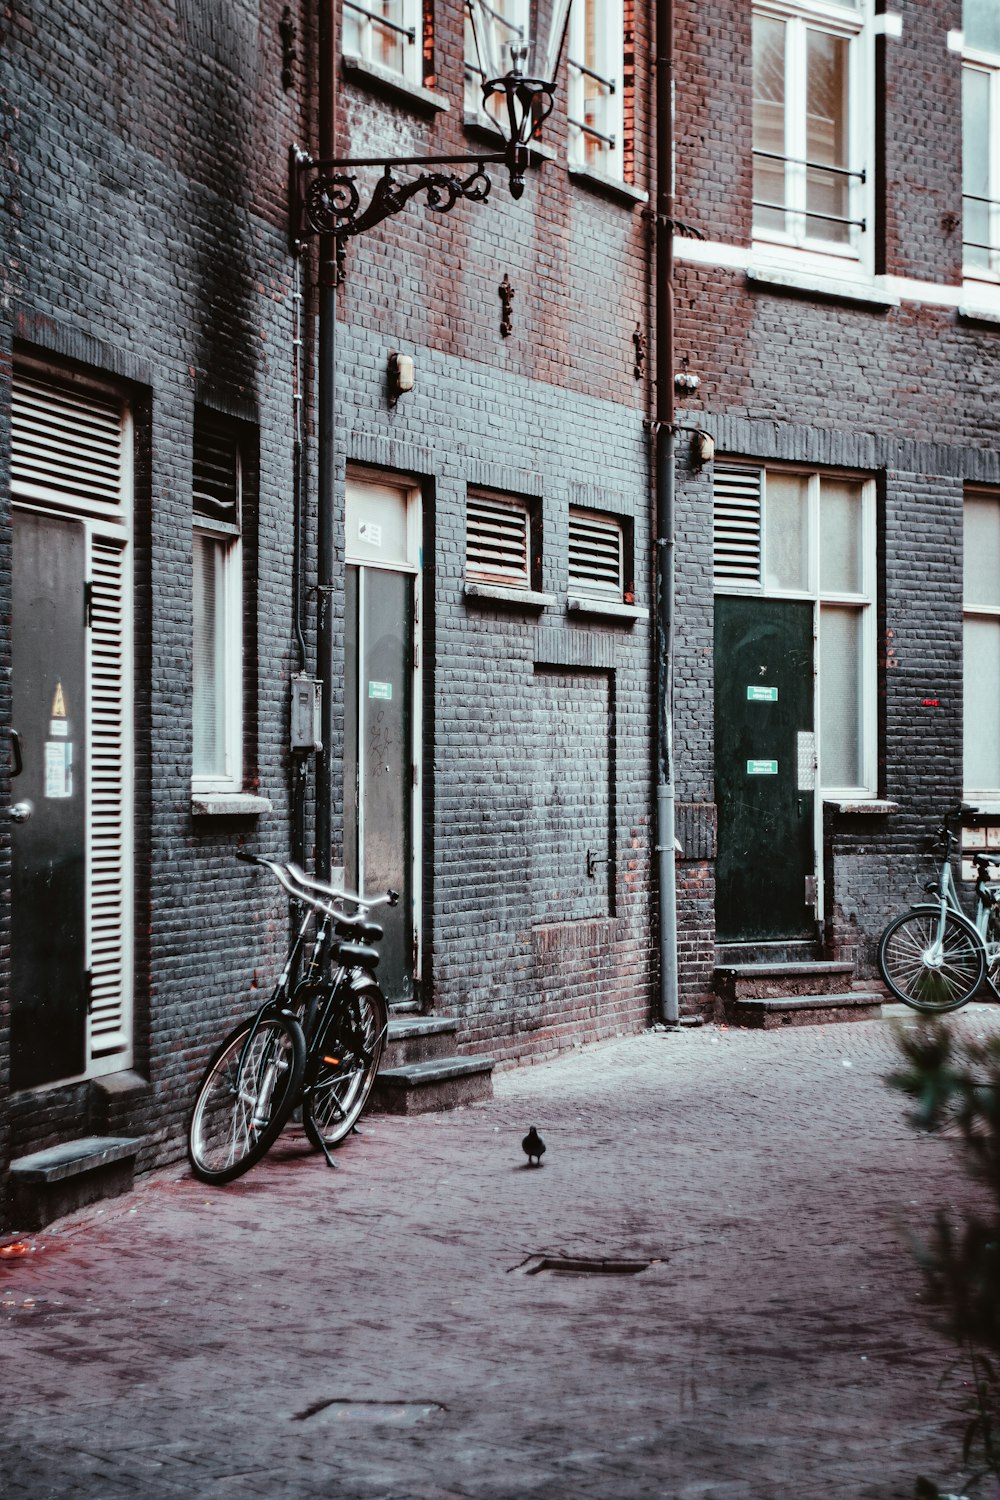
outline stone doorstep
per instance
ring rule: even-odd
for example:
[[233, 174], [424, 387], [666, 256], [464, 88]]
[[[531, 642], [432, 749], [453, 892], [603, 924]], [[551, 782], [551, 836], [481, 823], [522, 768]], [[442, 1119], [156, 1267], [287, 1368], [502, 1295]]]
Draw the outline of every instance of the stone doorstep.
[[129, 1192], [133, 1181], [135, 1160], [142, 1143], [139, 1138], [88, 1137], [54, 1146], [18, 1159], [11, 1163], [10, 1179], [14, 1220], [18, 1227], [37, 1230], [56, 1219], [85, 1205]]
[[743, 997], [727, 1001], [724, 1007], [725, 1020], [730, 1024], [755, 1029], [776, 1029], [783, 1026], [844, 1022], [878, 1018], [882, 1015], [883, 994], [872, 991], [853, 991], [840, 994], [825, 993], [795, 996]]
[[716, 989], [726, 1001], [748, 998], [763, 998], [837, 992], [854, 974], [854, 964], [824, 960], [810, 962], [733, 965], [715, 968]]
[[453, 1108], [492, 1097], [492, 1082], [493, 1058], [480, 1056], [456, 1056], [429, 1060], [381, 1070], [374, 1085], [370, 1109], [376, 1113], [413, 1114]]
[[395, 1068], [443, 1057], [448, 1054], [448, 1046], [457, 1029], [455, 1018], [430, 1015], [408, 1015], [397, 1016], [390, 1014], [387, 1033], [383, 1068]]

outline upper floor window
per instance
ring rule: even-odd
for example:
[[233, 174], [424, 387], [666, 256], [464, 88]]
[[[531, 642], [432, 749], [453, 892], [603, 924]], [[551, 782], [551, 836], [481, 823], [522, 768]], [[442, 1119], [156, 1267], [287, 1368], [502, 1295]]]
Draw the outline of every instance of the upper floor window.
[[996, 492], [968, 492], [964, 502], [964, 521], [964, 788], [966, 796], [1000, 797], [1000, 721], [995, 705], [1000, 701], [1000, 495]]
[[421, 0], [344, 0], [343, 21], [343, 50], [345, 54], [356, 57], [399, 74], [410, 82], [419, 84], [422, 80], [421, 23]]
[[753, 21], [753, 189], [755, 238], [786, 247], [818, 251], [859, 261], [863, 254], [867, 224], [866, 153], [872, 134], [866, 20], [869, 1], [777, 0], [755, 6]]
[[568, 105], [569, 157], [572, 166], [593, 170], [612, 178], [623, 179], [623, 97], [624, 21], [622, 0], [575, 0], [570, 11], [568, 46]]
[[193, 468], [193, 784], [196, 790], [240, 790], [242, 785], [243, 611], [241, 532], [242, 518], [243, 464], [238, 438], [232, 427], [200, 416], [195, 425]]
[[963, 9], [963, 227], [964, 265], [965, 275], [1000, 280], [1000, 7], [992, 0], [966, 0]]

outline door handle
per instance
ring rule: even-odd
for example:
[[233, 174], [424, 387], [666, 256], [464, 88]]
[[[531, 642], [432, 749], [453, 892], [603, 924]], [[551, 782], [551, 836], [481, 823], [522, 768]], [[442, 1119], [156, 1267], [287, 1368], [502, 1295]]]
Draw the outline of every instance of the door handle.
[[21, 774], [23, 770], [23, 759], [21, 749], [20, 735], [14, 728], [9, 728], [13, 758], [13, 762], [10, 774], [12, 778]]
[[34, 810], [31, 800], [24, 799], [3, 810], [5, 814], [11, 822], [22, 824], [29, 820]]

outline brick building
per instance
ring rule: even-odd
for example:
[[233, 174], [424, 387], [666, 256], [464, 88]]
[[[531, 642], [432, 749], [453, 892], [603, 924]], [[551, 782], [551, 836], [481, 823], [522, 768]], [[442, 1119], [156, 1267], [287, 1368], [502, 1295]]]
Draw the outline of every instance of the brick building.
[[687, 649], [678, 660], [678, 775], [688, 802], [699, 807], [701, 860], [682, 867], [699, 906], [680, 898], [686, 994], [709, 996], [716, 962], [776, 958], [841, 960], [862, 979], [872, 974], [879, 930], [928, 876], [919, 851], [947, 808], [964, 804], [967, 843], [986, 844], [1000, 803], [1000, 762], [995, 725], [1000, 518], [996, 393], [1000, 295], [998, 239], [1000, 8], [986, 0], [921, 0], [894, 7], [857, 0], [692, 4], [678, 0], [677, 213], [705, 235], [677, 242], [677, 365], [700, 376], [700, 387], [684, 398], [682, 423], [714, 439], [715, 461], [680, 474], [679, 606]]
[[[201, 0], [133, 7], [125, 24], [78, 0], [11, 18], [4, 65], [3, 337], [0, 714], [15, 735], [0, 794], [36, 813], [0, 829], [0, 1092], [0, 1165], [87, 1134], [141, 1139], [145, 1164], [175, 1155], [207, 1048], [272, 973], [288, 932], [283, 904], [232, 856], [241, 845], [285, 856], [311, 834], [312, 755], [288, 748], [292, 679], [312, 664], [316, 615], [317, 252], [289, 249], [288, 148], [317, 142], [316, 8]], [[797, 959], [807, 988], [825, 960], [846, 987], [871, 975], [877, 932], [914, 889], [923, 834], [960, 799], [984, 843], [1000, 798], [991, 698], [1000, 666], [1000, 478], [993, 383], [1000, 314], [1000, 31], [989, 1], [913, 0], [896, 12], [863, 0], [675, 0], [676, 217], [700, 232], [675, 241], [675, 349], [678, 395], [675, 706], [681, 1007], [713, 1007], [718, 965]], [[335, 733], [338, 770], [332, 858], [347, 880], [404, 889], [381, 972], [395, 1005], [453, 1021], [455, 1054], [509, 1063], [645, 1024], [654, 1017], [651, 367], [654, 315], [651, 8], [631, 0], [576, 0], [560, 91], [520, 201], [497, 173], [489, 199], [436, 214], [419, 199], [349, 245], [336, 325]], [[358, 157], [472, 154], [497, 145], [458, 0], [402, 0], [385, 10], [343, 0], [338, 33], [338, 152]], [[496, 25], [514, 34], [526, 7], [504, 0]], [[413, 361], [413, 389], [392, 384], [399, 357]]]
[[[288, 148], [317, 141], [316, 7], [201, 0], [131, 6], [125, 19], [85, 0], [41, 8], [29, 1], [7, 19], [3, 67], [4, 155], [0, 559], [0, 717], [12, 746], [0, 772], [2, 807], [33, 803], [32, 816], [0, 828], [0, 1075], [0, 1175], [39, 1151], [91, 1136], [140, 1141], [140, 1167], [179, 1154], [194, 1089], [210, 1047], [271, 977], [287, 936], [286, 910], [264, 878], [233, 860], [239, 846], [288, 857], [301, 794], [309, 805], [314, 758], [288, 750], [291, 678], [312, 660], [315, 620], [316, 253], [289, 251]], [[453, 1053], [509, 1061], [643, 1025], [651, 1012], [648, 397], [640, 337], [648, 324], [647, 153], [648, 36], [630, 1], [610, 0], [597, 31], [572, 23], [570, 109], [553, 116], [521, 202], [498, 180], [489, 201], [437, 216], [419, 203], [351, 245], [338, 322], [337, 696], [338, 788], [332, 856], [348, 880], [403, 887], [400, 924], [387, 934], [383, 972], [393, 1001], [454, 1020]], [[470, 153], [494, 146], [457, 0], [369, 13], [353, 3], [344, 10], [339, 129], [344, 154]], [[416, 387], [398, 397], [386, 385], [390, 355], [413, 356]]]

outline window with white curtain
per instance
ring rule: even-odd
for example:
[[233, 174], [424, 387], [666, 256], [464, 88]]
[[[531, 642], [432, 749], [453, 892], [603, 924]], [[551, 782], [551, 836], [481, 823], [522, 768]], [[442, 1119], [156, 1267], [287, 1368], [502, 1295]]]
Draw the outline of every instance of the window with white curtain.
[[570, 166], [596, 171], [605, 176], [623, 180], [623, 104], [624, 20], [622, 0], [574, 0], [570, 11], [568, 45], [568, 129]]
[[963, 11], [963, 223], [964, 273], [969, 278], [1000, 281], [1000, 7], [995, 0], [965, 0]]
[[968, 492], [964, 503], [964, 772], [963, 779], [966, 797], [1000, 798], [1000, 492]]
[[242, 781], [242, 709], [243, 683], [241, 511], [243, 474], [239, 441], [235, 429], [208, 417], [196, 419], [193, 470], [193, 786], [195, 790], [241, 790]]
[[857, 261], [865, 258], [870, 240], [870, 147], [873, 137], [869, 10], [870, 0], [760, 0], [753, 12], [753, 187], [754, 239], [797, 250], [813, 250]]
[[410, 82], [418, 84], [422, 81], [421, 10], [418, 0], [343, 0], [343, 51], [346, 56], [355, 57], [398, 74]]

